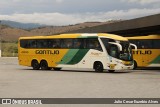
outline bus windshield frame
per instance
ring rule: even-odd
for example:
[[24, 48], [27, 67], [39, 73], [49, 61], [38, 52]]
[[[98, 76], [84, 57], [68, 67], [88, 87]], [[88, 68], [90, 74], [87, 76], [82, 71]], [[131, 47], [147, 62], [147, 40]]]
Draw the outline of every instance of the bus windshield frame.
[[[111, 39], [105, 38], [101, 38], [102, 41], [105, 47], [108, 54], [113, 57], [124, 61], [132, 61], [133, 59], [133, 57], [130, 44], [129, 41], [123, 41]], [[110, 44], [110, 42], [117, 43], [120, 45], [121, 45], [122, 49], [122, 50], [121, 52], [118, 46], [114, 44]]]

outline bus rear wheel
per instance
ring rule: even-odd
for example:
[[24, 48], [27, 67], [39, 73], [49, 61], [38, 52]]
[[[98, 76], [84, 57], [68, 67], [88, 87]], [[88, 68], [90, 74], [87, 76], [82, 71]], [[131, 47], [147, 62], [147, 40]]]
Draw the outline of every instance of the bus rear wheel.
[[31, 67], [32, 65], [33, 70], [39, 70], [40, 66], [37, 60], [32, 60]]
[[47, 61], [43, 60], [42, 60], [40, 64], [41, 70], [48, 70], [49, 69]]
[[94, 68], [96, 72], [103, 72], [103, 64], [100, 62], [95, 62], [94, 64]]

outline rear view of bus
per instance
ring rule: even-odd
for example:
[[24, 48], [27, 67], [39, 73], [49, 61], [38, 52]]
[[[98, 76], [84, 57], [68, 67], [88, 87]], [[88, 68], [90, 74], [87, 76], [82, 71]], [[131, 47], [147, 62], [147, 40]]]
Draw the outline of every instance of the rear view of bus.
[[108, 70], [109, 72], [113, 72], [116, 70], [124, 70], [133, 69], [133, 58], [131, 49], [131, 45], [135, 47], [136, 48], [135, 44], [130, 44], [128, 40], [128, 39], [125, 38], [120, 36], [109, 34], [100, 33], [98, 34], [65, 34], [49, 36], [41, 36], [27, 37], [23, 37], [19, 38], [18, 50], [19, 54], [19, 64], [21, 65], [33, 67], [34, 70], [40, 70], [38, 69], [46, 70], [50, 69], [59, 70], [63, 68], [77, 68], [79, 69], [84, 68], [89, 69], [93, 69], [98, 72], [103, 72], [104, 70]]
[[141, 67], [156, 67], [160, 68], [160, 35], [149, 35], [147, 36], [139, 36], [127, 37], [131, 43], [133, 43], [137, 45], [138, 49], [136, 52], [133, 48], [133, 56], [135, 65], [134, 68]]

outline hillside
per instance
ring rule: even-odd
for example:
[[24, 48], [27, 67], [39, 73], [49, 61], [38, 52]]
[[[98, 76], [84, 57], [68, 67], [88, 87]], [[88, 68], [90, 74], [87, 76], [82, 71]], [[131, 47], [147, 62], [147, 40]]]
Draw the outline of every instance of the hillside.
[[3, 41], [17, 41], [18, 37], [20, 37], [22, 35], [26, 36], [29, 35], [33, 35], [31, 33], [25, 30], [20, 29], [16, 28], [14, 28], [4, 25], [0, 25], [0, 36]]
[[47, 25], [43, 25], [35, 23], [22, 23], [13, 21], [5, 20], [0, 20], [0, 24], [5, 25], [16, 28], [23, 29], [31, 29], [45, 26]]
[[56, 26], [40, 27], [34, 29], [28, 30], [27, 30], [16, 28], [15, 28], [8, 26], [4, 25], [0, 25], [0, 36], [3, 40], [8, 41], [17, 41], [20, 36], [27, 36], [42, 35], [52, 35], [56, 34], [65, 33], [67, 32], [76, 30], [89, 27], [97, 26], [105, 24], [117, 22], [118, 21], [110, 21], [106, 22], [89, 22], [81, 23], [73, 25], [63, 26]]

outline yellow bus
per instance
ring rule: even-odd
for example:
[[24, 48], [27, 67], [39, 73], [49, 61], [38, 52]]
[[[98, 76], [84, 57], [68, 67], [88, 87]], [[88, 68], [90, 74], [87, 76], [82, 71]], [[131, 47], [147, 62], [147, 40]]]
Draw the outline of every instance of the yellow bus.
[[138, 49], [137, 51], [133, 50], [134, 66], [135, 64], [134, 68], [139, 67], [160, 67], [160, 35], [149, 35], [147, 36], [141, 36], [127, 37], [131, 43], [133, 43], [137, 45]]
[[117, 70], [133, 69], [133, 59], [132, 55], [131, 46], [132, 44], [129, 43], [128, 39], [117, 35], [98, 33], [100, 34], [64, 34], [48, 36], [39, 36], [25, 37], [21, 37], [19, 38], [18, 47], [18, 54], [19, 64], [22, 65], [26, 66], [33, 67], [34, 70], [40, 70], [38, 69], [46, 70], [48, 69], [61, 70], [61, 68], [88, 68], [93, 69], [98, 72], [103, 72], [103, 70], [109, 70], [109, 72], [113, 72]]

